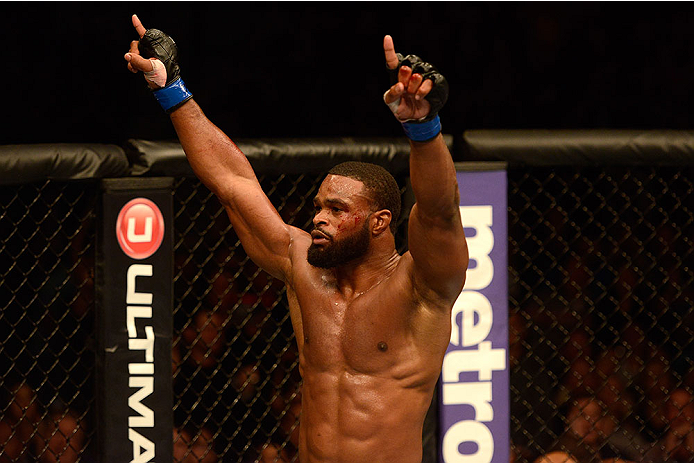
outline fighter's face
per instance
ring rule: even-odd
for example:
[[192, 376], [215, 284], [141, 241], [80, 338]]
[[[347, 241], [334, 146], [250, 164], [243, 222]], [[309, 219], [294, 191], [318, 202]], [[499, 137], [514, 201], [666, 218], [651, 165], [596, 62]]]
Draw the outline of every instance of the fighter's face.
[[307, 257], [309, 264], [322, 268], [334, 268], [345, 264], [364, 255], [369, 247], [371, 235], [368, 220], [371, 215], [369, 198], [363, 192], [363, 185], [360, 181], [346, 177], [329, 175], [321, 185], [318, 193], [314, 199], [315, 213], [313, 221], [314, 228], [311, 233], [312, 243], [308, 250]]

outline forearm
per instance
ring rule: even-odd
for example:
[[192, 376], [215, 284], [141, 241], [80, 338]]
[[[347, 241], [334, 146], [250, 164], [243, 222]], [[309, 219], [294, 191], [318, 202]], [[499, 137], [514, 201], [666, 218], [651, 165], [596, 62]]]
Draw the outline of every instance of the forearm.
[[455, 168], [450, 153], [441, 133], [432, 140], [425, 142], [410, 141], [411, 148], [410, 159], [410, 179], [416, 200], [419, 213], [429, 217], [445, 218], [458, 217], [459, 195]]
[[236, 233], [250, 258], [260, 267], [275, 277], [286, 281], [289, 265], [290, 228], [284, 222], [263, 191], [248, 160], [238, 147], [218, 128], [206, 117], [201, 109], [194, 101], [190, 100], [170, 114], [171, 119], [190, 164], [198, 178], [213, 192], [224, 206]]
[[223, 201], [228, 200], [231, 193], [229, 189], [239, 179], [255, 180], [255, 175], [248, 160], [235, 143], [207, 118], [195, 101], [190, 100], [175, 111], [170, 116], [180, 142], [191, 166], [197, 177], [214, 193]]
[[181, 79], [178, 63], [178, 50], [173, 39], [159, 29], [146, 29], [137, 16], [133, 14], [132, 23], [141, 40], [131, 41], [129, 52], [124, 55], [131, 72], [143, 72], [150, 88], [154, 90], [154, 95], [164, 111], [169, 114], [190, 164], [198, 178], [227, 206], [235, 201], [235, 195], [247, 196], [251, 193], [256, 194], [260, 189], [255, 175], [246, 157], [230, 139], [206, 117]]
[[259, 266], [278, 278], [286, 278], [291, 265], [289, 253], [293, 229], [286, 225], [262, 189], [248, 160], [238, 147], [218, 128], [207, 118], [182, 81], [178, 64], [176, 44], [171, 37], [156, 29], [146, 29], [134, 14], [131, 20], [141, 40], [131, 41], [130, 50], [124, 57], [131, 72], [143, 72], [148, 83], [161, 107], [170, 117], [188, 160], [198, 178], [216, 195], [223, 205], [237, 234], [248, 254]]

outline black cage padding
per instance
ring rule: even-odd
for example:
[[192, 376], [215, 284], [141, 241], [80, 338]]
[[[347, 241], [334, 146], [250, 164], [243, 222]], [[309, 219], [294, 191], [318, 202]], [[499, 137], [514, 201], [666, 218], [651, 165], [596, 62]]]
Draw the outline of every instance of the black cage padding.
[[[345, 138], [304, 139], [248, 139], [235, 140], [237, 145], [250, 161], [256, 171], [269, 174], [321, 173], [344, 161], [361, 161], [375, 163], [387, 169], [394, 175], [407, 173], [410, 145], [406, 138]], [[162, 176], [181, 176], [190, 177], [194, 175], [186, 159], [179, 141], [161, 141], [130, 139], [126, 148], [133, 175]], [[450, 136], [444, 136], [450, 148], [454, 139]]]
[[681, 165], [694, 163], [694, 131], [656, 130], [609, 130], [594, 129], [592, 130], [475, 130], [467, 131], [456, 140], [456, 149], [465, 161], [505, 161], [510, 163], [540, 166], [559, 165]]
[[0, 146], [0, 184], [22, 184], [49, 179], [56, 180], [67, 180], [97, 178], [116, 177], [126, 175], [129, 171], [129, 165], [123, 149], [119, 146], [110, 144], [95, 144], [58, 143], [54, 144], [16, 145], [8, 145]]

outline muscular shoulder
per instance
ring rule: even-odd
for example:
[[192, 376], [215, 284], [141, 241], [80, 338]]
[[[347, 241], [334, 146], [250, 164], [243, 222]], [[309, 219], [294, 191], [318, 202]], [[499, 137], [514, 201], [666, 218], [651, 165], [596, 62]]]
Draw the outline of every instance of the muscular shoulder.
[[[446, 348], [450, 335], [450, 315], [455, 299], [444, 297], [432, 287], [428, 286], [422, 281], [417, 279], [415, 275], [415, 264], [410, 253], [405, 253], [400, 260], [397, 274], [394, 279], [394, 290], [409, 295], [403, 300], [403, 295], [399, 296], [408, 313], [403, 315], [408, 322], [408, 326], [415, 340], [423, 348], [437, 353]], [[394, 299], [398, 297], [393, 294]]]
[[459, 212], [456, 214], [433, 218], [419, 213], [415, 206], [410, 217], [408, 242], [412, 257], [415, 263], [414, 268], [415, 285], [423, 296], [453, 302], [459, 294], [464, 284], [469, 258], [467, 245]]
[[290, 256], [293, 260], [296, 256], [294, 255], [301, 255], [306, 256], [306, 251], [311, 243], [311, 237], [309, 233], [299, 228], [290, 225]]
[[286, 282], [291, 288], [297, 280], [297, 276], [301, 275], [305, 276], [305, 272], [309, 272], [312, 267], [307, 263], [307, 252], [311, 242], [311, 236], [307, 232], [295, 227], [291, 227], [290, 232], [290, 243], [289, 248], [290, 268], [287, 273], [288, 275]]
[[442, 292], [440, 286], [429, 285], [430, 279], [422, 278], [417, 273], [417, 267], [411, 254], [408, 252], [403, 255], [401, 265], [403, 266], [402, 272], [407, 275], [408, 280], [413, 299], [417, 306], [438, 311], [443, 310], [450, 310], [459, 293], [451, 284], [451, 290]]

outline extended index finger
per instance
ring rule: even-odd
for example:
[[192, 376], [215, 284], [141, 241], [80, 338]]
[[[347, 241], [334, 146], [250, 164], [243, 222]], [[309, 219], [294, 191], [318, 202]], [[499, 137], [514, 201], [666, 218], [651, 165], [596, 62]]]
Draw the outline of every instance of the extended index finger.
[[146, 31], [146, 29], [142, 24], [138, 17], [134, 14], [132, 17], [132, 23], [135, 28], [137, 33], [138, 33], [139, 37], [143, 37]]
[[386, 62], [389, 69], [395, 69], [399, 62], [399, 60], [394, 49], [393, 38], [389, 35], [385, 35], [383, 45], [384, 49]]

